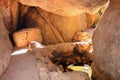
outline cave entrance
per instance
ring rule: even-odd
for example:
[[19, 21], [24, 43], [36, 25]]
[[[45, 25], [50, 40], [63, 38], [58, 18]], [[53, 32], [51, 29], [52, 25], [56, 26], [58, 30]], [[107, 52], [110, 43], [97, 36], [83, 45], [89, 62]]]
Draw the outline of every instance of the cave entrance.
[[[96, 26], [96, 25], [99, 21], [102, 14], [103, 14], [106, 7], [104, 6], [98, 10], [99, 11], [94, 14], [89, 14], [84, 12], [78, 15], [74, 16], [62, 16], [49, 12], [37, 7], [31, 7], [20, 4], [19, 13], [19, 17], [17, 30], [13, 33], [13, 39], [15, 44], [14, 51], [12, 55], [13, 57], [17, 56], [24, 55], [24, 52], [28, 54], [25, 54], [27, 59], [25, 59], [28, 64], [30, 59], [31, 63], [33, 59], [34, 63], [29, 65], [34, 65], [33, 70], [34, 68], [37, 73], [38, 71], [39, 78], [42, 80], [69, 80], [78, 80], [80, 79], [85, 80], [89, 80], [89, 77], [91, 77], [92, 72], [90, 68], [93, 60], [92, 57], [92, 50], [93, 52], [92, 43], [92, 34]], [[32, 58], [28, 59], [29, 54], [31, 55], [32, 53]], [[17, 63], [21, 63], [19, 58], [19, 60], [16, 59]], [[18, 67], [21, 71], [25, 69], [22, 69]], [[28, 65], [26, 69], [25, 67], [27, 66], [24, 67], [27, 71]], [[37, 69], [35, 69], [35, 66], [37, 66]], [[14, 63], [14, 58], [12, 59]], [[10, 67], [8, 71], [11, 69]], [[85, 72], [87, 73], [82, 73]]]
[[[29, 52], [34, 54], [37, 55], [37, 64], [38, 68], [41, 67], [44, 69], [45, 69], [44, 75], [47, 75], [44, 77], [48, 77], [46, 76], [50, 75], [53, 77], [57, 77], [54, 75], [61, 76], [62, 77], [65, 73], [65, 75], [71, 77], [68, 75], [73, 74], [81, 74], [79, 75], [83, 78], [85, 78], [87, 74], [81, 73], [81, 71], [87, 73], [91, 78], [92, 73], [91, 68], [92, 60], [93, 62], [92, 55], [92, 50], [93, 52], [92, 45], [92, 35], [95, 28], [102, 14], [104, 13], [105, 7], [100, 8], [100, 10], [95, 14], [91, 15], [87, 13], [81, 13], [80, 15], [73, 17], [66, 17], [57, 15], [43, 10], [35, 7], [29, 7], [21, 4], [20, 11], [19, 21], [18, 25], [17, 32], [14, 33], [13, 36], [14, 41], [17, 47], [20, 47], [20, 50], [15, 51], [12, 55], [14, 56], [20, 54]], [[37, 72], [39, 72], [39, 76], [42, 76], [41, 69]], [[73, 71], [80, 71], [80, 73], [76, 72]], [[53, 75], [49, 74], [52, 72], [53, 72]], [[49, 73], [48, 75], [47, 73], [48, 71]], [[62, 72], [63, 74], [59, 73]], [[70, 27], [65, 27], [68, 26]], [[70, 43], [65, 43], [68, 42]]]

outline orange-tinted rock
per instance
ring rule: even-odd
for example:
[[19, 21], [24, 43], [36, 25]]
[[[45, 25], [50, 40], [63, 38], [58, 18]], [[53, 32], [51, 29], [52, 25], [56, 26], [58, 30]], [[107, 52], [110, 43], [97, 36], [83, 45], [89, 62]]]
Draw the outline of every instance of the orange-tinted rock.
[[106, 5], [105, 5], [101, 8], [100, 8], [98, 12], [93, 14], [89, 14], [87, 13], [88, 26], [88, 28], [91, 27], [96, 27], [97, 24], [100, 19], [106, 8]]
[[83, 32], [79, 31], [81, 32], [77, 32], [74, 37], [74, 40], [72, 41], [79, 41], [84, 42], [88, 42], [89, 38], [90, 40], [91, 38], [90, 34], [86, 32]]
[[38, 26], [41, 30], [43, 39], [43, 43], [46, 44], [53, 44], [66, 42], [70, 42], [72, 41], [75, 34], [77, 32], [81, 30], [83, 30], [87, 29], [87, 22], [86, 13], [82, 13], [79, 15], [73, 17], [69, 17], [61, 16], [51, 13], [45, 11], [40, 9], [41, 8], [31, 8], [28, 11], [27, 15], [26, 13], [26, 27], [31, 26], [29, 27]]
[[100, 14], [98, 13], [97, 13], [90, 15], [91, 14], [87, 14], [88, 23], [88, 27], [95, 27], [99, 20], [100, 16]]
[[76, 49], [81, 53], [87, 52], [88, 49], [90, 45], [88, 44], [76, 44]]
[[98, 11], [99, 8], [107, 2], [107, 0], [100, 0], [102, 1], [94, 0], [34, 0], [36, 1], [30, 0], [19, 0], [17, 1], [25, 5], [31, 6], [35, 6], [43, 9], [49, 12], [51, 12], [59, 15], [66, 16], [74, 16], [78, 15], [83, 12], [93, 13]]
[[[19, 27], [20, 25], [19, 29], [22, 28], [21, 26], [30, 27], [37, 26], [41, 29], [42, 34], [43, 38], [43, 43], [46, 44], [54, 44], [58, 43], [69, 42], [73, 41], [74, 35], [79, 31], [84, 30], [90, 27], [95, 23], [93, 22], [97, 22], [97, 20], [98, 16], [95, 16], [93, 20], [93, 18], [92, 15], [85, 13], [80, 13], [79, 15], [75, 16], [69, 16], [69, 17], [57, 15], [53, 13], [49, 12], [46, 11], [39, 8], [30, 8], [29, 6], [23, 5], [21, 3], [20, 10], [20, 20]], [[98, 11], [96, 14], [98, 15]], [[88, 17], [89, 15], [89, 19]]]
[[9, 38], [9, 33], [5, 26], [3, 19], [3, 17], [1, 13], [0, 14], [0, 77], [3, 73], [3, 71], [4, 73], [7, 68], [10, 60], [11, 55], [12, 45]]
[[93, 71], [93, 76], [95, 79], [96, 80], [119, 80], [120, 78], [120, 7], [119, 3], [120, 5], [120, 0], [110, 0], [110, 4], [108, 8], [105, 12], [96, 29], [93, 36], [93, 40], [94, 58]]
[[63, 56], [63, 57], [72, 55], [73, 53], [73, 45], [71, 44], [66, 44], [62, 43], [64, 44], [57, 45], [55, 50], [53, 51], [54, 55], [58, 57]]
[[13, 36], [15, 43], [17, 47], [21, 47], [28, 46], [31, 41], [33, 41], [42, 42], [42, 38], [40, 29], [36, 28], [28, 28], [21, 30], [14, 33]]

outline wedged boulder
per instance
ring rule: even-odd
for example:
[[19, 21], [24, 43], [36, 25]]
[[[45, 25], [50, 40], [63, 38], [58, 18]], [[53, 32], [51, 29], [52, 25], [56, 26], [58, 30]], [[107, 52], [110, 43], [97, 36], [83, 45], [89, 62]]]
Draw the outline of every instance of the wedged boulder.
[[30, 48], [33, 49], [29, 51], [33, 51], [33, 54], [37, 53], [37, 55], [38, 59], [41, 55], [42, 53], [45, 57], [46, 56], [52, 60], [52, 63], [53, 61], [55, 65], [59, 66], [60, 70], [62, 71], [66, 71], [69, 69], [67, 68], [69, 64], [70, 66], [71, 64], [80, 66], [84, 66], [84, 64], [86, 64], [91, 65], [92, 61], [92, 55], [89, 51], [89, 49], [90, 45], [88, 45], [80, 43], [63, 43], [55, 45], [44, 46], [44, 48], [40, 48], [38, 49], [34, 48]]
[[[58, 43], [69, 42], [73, 41], [74, 35], [79, 31], [84, 30], [90, 27], [95, 24], [100, 16], [98, 12], [95, 14], [91, 15], [87, 13], [79, 13], [78, 15], [72, 16], [63, 16], [55, 14], [51, 12], [46, 11], [40, 8], [28, 6], [26, 5], [20, 4], [20, 17], [18, 30], [19, 29], [26, 27], [34, 27], [36, 26], [40, 28], [42, 33], [43, 39], [43, 43], [46, 44], [54, 44]], [[93, 16], [93, 15], [95, 15], [94, 19]]]
[[42, 41], [41, 30], [38, 28], [25, 28], [27, 29], [23, 29], [14, 33], [13, 34], [13, 38], [15, 43], [17, 47], [23, 47], [28, 46], [30, 42], [34, 41], [39, 42], [41, 43]]
[[0, 12], [0, 77], [7, 68], [10, 60], [10, 59], [12, 47], [12, 44], [11, 44], [8, 34], [9, 36], [9, 33], [5, 26], [3, 19], [3, 16], [1, 14]]
[[49, 12], [51, 12], [59, 15], [66, 16], [74, 16], [78, 15], [83, 12], [93, 13], [97, 12], [100, 7], [104, 5], [107, 1], [108, 0], [100, 0], [102, 1], [94, 0], [34, 0], [36, 1], [30, 0], [19, 0], [17, 1], [25, 5], [31, 6], [35, 6], [43, 9]]
[[[30, 8], [27, 13], [28, 14], [23, 14], [27, 16], [26, 17], [25, 20], [27, 21], [21, 20], [22, 21], [26, 22], [24, 23], [26, 27], [31, 26], [31, 27], [36, 26], [38, 26], [41, 30], [43, 38], [43, 43], [46, 44], [53, 44], [67, 42], [76, 41], [80, 41], [81, 36], [80, 38], [79, 36], [79, 40], [74, 39], [74, 35], [76, 39], [77, 37], [75, 35], [78, 31], [85, 30], [90, 27], [89, 23], [89, 19], [90, 20], [92, 19], [88, 18], [88, 14], [86, 13], [82, 13], [78, 15], [73, 17], [69, 17], [61, 16], [51, 13], [45, 11], [39, 8]], [[95, 23], [93, 22], [96, 22], [95, 18], [94, 21], [93, 19], [91, 25]], [[25, 10], [28, 9], [27, 5]], [[86, 37], [86, 39], [90, 38], [88, 37], [90, 36]], [[79, 35], [82, 34], [81, 32]], [[91, 16], [90, 14], [89, 16]]]
[[93, 53], [94, 57], [93, 70], [93, 76], [95, 79], [96, 80], [119, 80], [120, 78], [120, 7], [119, 3], [120, 5], [120, 0], [110, 0], [110, 3], [108, 8], [105, 12], [97, 27], [97, 28], [94, 33], [93, 38], [93, 43], [94, 55]]
[[77, 32], [81, 30], [83, 30], [87, 29], [87, 18], [86, 13], [81, 13], [81, 14], [77, 16], [71, 17], [60, 16], [52, 13], [47, 12], [39, 8], [30, 8], [27, 13], [26, 16], [26, 23], [25, 21], [26, 27], [32, 27], [36, 26], [40, 28], [42, 33], [43, 41], [44, 44], [53, 44], [66, 42], [70, 42], [72, 41], [75, 34]]

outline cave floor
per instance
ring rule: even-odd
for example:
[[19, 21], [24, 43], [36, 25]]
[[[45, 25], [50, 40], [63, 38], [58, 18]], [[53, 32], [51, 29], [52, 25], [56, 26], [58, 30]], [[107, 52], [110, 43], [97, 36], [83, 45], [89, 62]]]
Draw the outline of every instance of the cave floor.
[[27, 53], [25, 54], [21, 54], [12, 56], [11, 61], [9, 65], [9, 67], [7, 71], [5, 73], [1, 79], [2, 80], [39, 80], [39, 78], [36, 67], [35, 64], [36, 66], [36, 58], [33, 54]]

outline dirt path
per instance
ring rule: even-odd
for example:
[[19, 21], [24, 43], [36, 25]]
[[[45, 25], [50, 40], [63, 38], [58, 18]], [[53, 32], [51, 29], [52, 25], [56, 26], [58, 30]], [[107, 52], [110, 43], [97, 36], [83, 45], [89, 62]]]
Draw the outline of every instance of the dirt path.
[[10, 64], [8, 69], [1, 79], [0, 80], [39, 80], [39, 78], [36, 67], [36, 60], [35, 56], [29, 53], [25, 53], [27, 54], [21, 54], [12, 56]]

